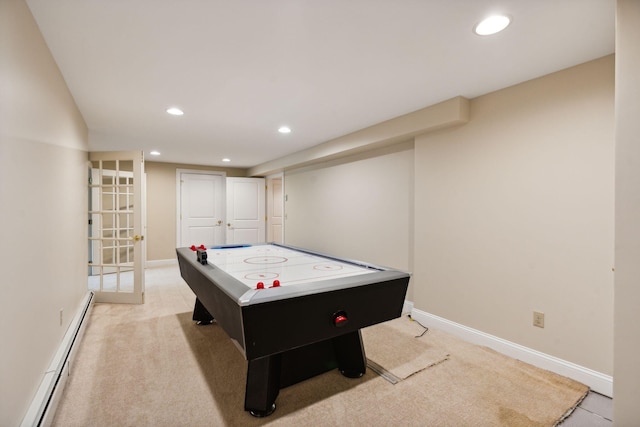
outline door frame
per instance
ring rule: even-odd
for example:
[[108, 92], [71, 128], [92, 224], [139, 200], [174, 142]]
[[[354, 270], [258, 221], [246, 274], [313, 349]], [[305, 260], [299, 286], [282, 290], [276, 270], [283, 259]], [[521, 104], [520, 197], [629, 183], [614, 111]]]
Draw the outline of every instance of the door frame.
[[[270, 230], [273, 220], [272, 214], [273, 210], [271, 205], [273, 205], [273, 191], [272, 180], [280, 178], [282, 189], [281, 199], [282, 219], [282, 223], [280, 241], [283, 245], [285, 242], [285, 225], [286, 221], [285, 202], [285, 178], [284, 173], [278, 173], [265, 177], [266, 187], [267, 185], [266, 194], [266, 231], [267, 241], [270, 241], [269, 236], [271, 232]], [[271, 239], [271, 241], [276, 241], [275, 239]]]
[[[181, 214], [182, 202], [181, 193], [182, 189], [181, 174], [185, 173], [207, 175], [214, 175], [222, 177], [224, 181], [222, 188], [222, 199], [223, 207], [222, 211], [225, 216], [222, 220], [226, 224], [226, 172], [224, 171], [201, 170], [197, 169], [186, 169], [182, 168], [180, 169], [176, 169], [176, 247], [181, 247], [182, 221]], [[226, 228], [222, 227], [224, 237], [223, 241], [226, 241]]]

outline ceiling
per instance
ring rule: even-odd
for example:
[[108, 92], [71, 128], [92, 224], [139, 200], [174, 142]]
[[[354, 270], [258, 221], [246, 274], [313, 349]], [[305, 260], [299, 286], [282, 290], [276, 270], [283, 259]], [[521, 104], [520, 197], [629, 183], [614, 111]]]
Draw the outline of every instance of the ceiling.
[[[147, 160], [192, 164], [248, 168], [460, 95], [471, 98], [613, 53], [615, 25], [615, 0], [206, 0], [26, 0], [89, 128], [90, 150], [144, 150]], [[503, 33], [483, 37], [473, 34], [473, 26], [492, 12], [506, 13], [514, 19]], [[174, 105], [184, 110], [184, 116], [169, 116], [165, 110]], [[293, 132], [282, 135], [276, 130], [286, 124]], [[160, 157], [149, 156], [151, 150], [161, 151]]]

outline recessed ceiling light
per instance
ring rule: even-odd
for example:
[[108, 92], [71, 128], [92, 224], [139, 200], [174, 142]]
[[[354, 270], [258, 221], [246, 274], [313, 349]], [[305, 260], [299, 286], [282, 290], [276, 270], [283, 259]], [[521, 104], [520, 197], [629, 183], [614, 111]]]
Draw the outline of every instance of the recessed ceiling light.
[[150, 150], [150, 155], [157, 156], [159, 156], [161, 153], [159, 151], [155, 150], [151, 151]]
[[228, 158], [224, 158], [223, 157], [222, 162], [229, 162], [232, 161]]
[[479, 35], [491, 35], [499, 32], [505, 29], [509, 25], [511, 21], [510, 17], [503, 15], [494, 15], [485, 19], [478, 24], [474, 27], [474, 32]]
[[290, 133], [291, 131], [291, 129], [289, 127], [285, 126], [281, 126], [278, 130], [278, 132], [285, 134]]
[[180, 116], [184, 114], [184, 112], [180, 109], [175, 107], [171, 107], [166, 110], [166, 112], [172, 115]]

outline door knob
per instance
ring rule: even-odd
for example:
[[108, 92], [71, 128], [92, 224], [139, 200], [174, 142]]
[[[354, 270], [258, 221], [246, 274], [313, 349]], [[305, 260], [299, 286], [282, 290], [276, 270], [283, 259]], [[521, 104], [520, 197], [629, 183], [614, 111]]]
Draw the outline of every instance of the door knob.
[[139, 241], [144, 240], [144, 236], [136, 235], [134, 235], [133, 240], [135, 241]]

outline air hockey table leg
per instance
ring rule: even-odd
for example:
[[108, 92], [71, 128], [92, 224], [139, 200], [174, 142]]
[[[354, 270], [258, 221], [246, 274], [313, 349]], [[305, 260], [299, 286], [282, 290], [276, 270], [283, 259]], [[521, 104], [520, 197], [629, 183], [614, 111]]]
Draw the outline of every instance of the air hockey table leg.
[[196, 321], [198, 325], [205, 325], [213, 323], [214, 318], [202, 304], [197, 297], [196, 300], [192, 320]]
[[333, 338], [333, 343], [339, 370], [345, 376], [349, 378], [358, 378], [364, 375], [366, 371], [366, 357], [360, 331], [358, 330]]
[[245, 410], [255, 417], [266, 417], [275, 411], [275, 400], [279, 393], [280, 387], [281, 365], [281, 353], [252, 360], [249, 360], [248, 365], [247, 378], [245, 394]]

